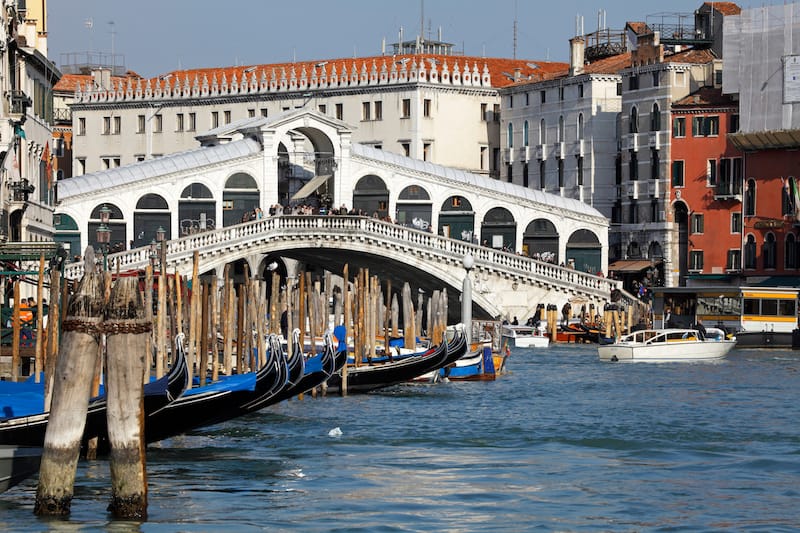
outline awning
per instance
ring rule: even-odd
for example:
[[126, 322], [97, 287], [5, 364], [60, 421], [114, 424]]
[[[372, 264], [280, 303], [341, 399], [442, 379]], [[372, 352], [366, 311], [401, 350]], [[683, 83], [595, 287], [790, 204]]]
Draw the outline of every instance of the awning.
[[298, 191], [290, 198], [293, 201], [306, 198], [310, 196], [326, 182], [333, 175], [328, 174], [324, 175], [318, 175], [310, 180]]
[[649, 260], [620, 260], [610, 264], [608, 268], [609, 272], [640, 272], [653, 266], [653, 263]]

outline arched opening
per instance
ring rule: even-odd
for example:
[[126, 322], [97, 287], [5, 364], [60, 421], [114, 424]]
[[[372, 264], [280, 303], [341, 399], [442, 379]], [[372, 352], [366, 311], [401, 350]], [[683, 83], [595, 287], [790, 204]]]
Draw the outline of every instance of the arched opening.
[[586, 229], [579, 229], [572, 233], [567, 243], [566, 250], [567, 263], [580, 271], [595, 274], [601, 270], [602, 266], [602, 253], [600, 241], [595, 233]]
[[402, 190], [398, 198], [397, 209], [396, 223], [413, 227], [417, 229], [427, 230], [430, 226], [432, 218], [432, 206], [428, 192], [423, 187], [416, 185], [410, 185]]
[[744, 268], [746, 269], [753, 270], [757, 268], [756, 241], [754, 234], [749, 234], [746, 239], [744, 247]]
[[59, 213], [54, 213], [53, 220], [55, 232], [54, 240], [62, 244], [67, 253], [67, 257], [71, 258], [77, 255], [82, 255], [82, 251], [80, 250], [81, 240], [80, 230], [75, 220], [70, 215]]
[[384, 181], [379, 177], [375, 175], [367, 175], [358, 180], [353, 193], [353, 209], [357, 212], [368, 216], [377, 215], [378, 219], [388, 217], [389, 192]]
[[763, 257], [763, 269], [775, 269], [777, 262], [777, 248], [775, 234], [771, 232], [768, 232], [765, 237], [763, 245], [763, 249], [762, 253]]
[[484, 218], [481, 229], [481, 242], [485, 246], [506, 251], [513, 252], [516, 241], [516, 224], [510, 211], [501, 207], [496, 207], [489, 210]]
[[127, 226], [124, 220], [122, 210], [114, 204], [106, 203], [95, 206], [91, 213], [87, 228], [87, 243], [100, 252], [103, 252], [97, 240], [97, 230], [101, 223], [101, 209], [106, 208], [110, 210], [108, 227], [111, 231], [108, 246], [108, 251], [112, 253], [126, 249], [126, 244]]
[[688, 272], [688, 255], [689, 238], [688, 207], [684, 202], [676, 202], [673, 207], [673, 219], [678, 228], [678, 255], [677, 260], [679, 275], [679, 286], [686, 286], [686, 276]]
[[470, 202], [465, 198], [461, 196], [451, 196], [443, 202], [439, 215], [439, 222], [438, 234], [451, 238], [463, 240], [469, 242], [475, 242], [475, 231], [474, 212]]
[[243, 222], [251, 218], [257, 208], [260, 207], [260, 197], [258, 187], [256, 181], [250, 174], [239, 172], [232, 175], [227, 179], [223, 192], [222, 207], [223, 225], [225, 227]]
[[165, 238], [168, 240], [172, 238], [171, 229], [171, 216], [167, 202], [163, 197], [157, 194], [150, 193], [142, 196], [138, 201], [134, 213], [134, 234], [130, 248], [136, 248], [146, 246], [156, 239], [158, 229], [163, 228], [165, 232]]
[[555, 226], [551, 221], [544, 219], [534, 219], [526, 228], [523, 234], [523, 253], [528, 256], [536, 259], [556, 264], [559, 264], [559, 235]]
[[187, 235], [216, 228], [216, 205], [211, 192], [206, 186], [200, 183], [192, 183], [182, 191], [179, 202], [179, 225], [180, 235]]
[[292, 129], [279, 146], [279, 191], [286, 191], [286, 196], [280, 195], [284, 206], [302, 204], [317, 208], [329, 209], [336, 200], [333, 196], [335, 181], [335, 174], [339, 166], [336, 157], [332, 140], [321, 130], [312, 126], [299, 125]]
[[24, 213], [24, 209], [16, 209], [9, 214], [9, 239], [13, 242], [17, 242], [22, 241], [22, 222]]

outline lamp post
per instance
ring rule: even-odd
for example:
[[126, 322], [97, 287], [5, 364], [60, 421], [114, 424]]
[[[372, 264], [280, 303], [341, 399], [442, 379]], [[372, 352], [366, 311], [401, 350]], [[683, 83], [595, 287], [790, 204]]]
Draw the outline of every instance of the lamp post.
[[472, 318], [472, 290], [470, 276], [470, 272], [474, 265], [474, 257], [469, 253], [463, 257], [462, 263], [465, 270], [465, 274], [462, 286], [462, 296], [461, 300], [462, 306], [462, 322], [465, 327], [465, 334], [468, 346], [468, 348], [471, 344]]
[[109, 225], [111, 210], [104, 203], [99, 211], [100, 223], [96, 231], [96, 239], [101, 248], [103, 256], [103, 268], [105, 272], [108, 268], [107, 257], [111, 235], [111, 230]]
[[155, 268], [156, 263], [158, 258], [158, 252], [156, 240], [152, 240], [149, 247], [149, 259], [152, 267]]
[[166, 230], [160, 225], [156, 231], [156, 241], [160, 247], [158, 251], [159, 255], [160, 270], [161, 274], [164, 274], [166, 263]]

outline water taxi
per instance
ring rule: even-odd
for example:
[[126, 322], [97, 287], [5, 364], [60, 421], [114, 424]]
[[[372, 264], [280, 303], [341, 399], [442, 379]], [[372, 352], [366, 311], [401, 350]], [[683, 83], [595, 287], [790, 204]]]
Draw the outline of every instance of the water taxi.
[[713, 360], [723, 358], [736, 344], [736, 340], [726, 338], [724, 332], [716, 328], [707, 328], [705, 335], [696, 329], [674, 328], [667, 329], [644, 329], [622, 336], [615, 343], [598, 346], [598, 354], [601, 361], [650, 361], [657, 362]]

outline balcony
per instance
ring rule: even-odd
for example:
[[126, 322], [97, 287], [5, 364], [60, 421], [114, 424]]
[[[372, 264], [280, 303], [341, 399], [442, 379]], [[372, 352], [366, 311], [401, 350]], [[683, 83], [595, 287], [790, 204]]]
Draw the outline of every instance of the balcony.
[[582, 138], [574, 142], [573, 149], [574, 155], [578, 157], [585, 157], [585, 142]]
[[718, 183], [714, 190], [714, 200], [722, 200], [729, 199], [741, 201], [742, 199], [742, 185], [740, 181], [725, 181]]
[[530, 162], [530, 156], [531, 150], [530, 146], [525, 146], [520, 152], [520, 156], [522, 161], [526, 163]]
[[638, 152], [639, 148], [639, 141], [637, 132], [636, 133], [628, 134], [624, 136], [623, 141], [623, 150], [627, 151], [631, 151]]
[[508, 148], [504, 149], [503, 158], [504, 156], [504, 163], [507, 164], [512, 164], [514, 160], [514, 150], [513, 146]]
[[639, 181], [630, 181], [625, 184], [626, 192], [629, 199], [639, 199]]
[[7, 93], [10, 101], [10, 114], [9, 118], [14, 121], [20, 121], [26, 114], [27, 108], [31, 106], [32, 102], [25, 92], [20, 90], [12, 90]]
[[536, 158], [543, 161], [547, 160], [547, 145], [545, 144], [540, 144], [536, 146]]
[[651, 180], [648, 182], [649, 196], [656, 199], [664, 197], [666, 195], [668, 187], [667, 186], [667, 181], [664, 179], [657, 179], [655, 180]]
[[662, 149], [664, 146], [664, 142], [665, 132], [661, 131], [654, 131], [649, 133], [649, 147], [658, 150]]
[[566, 153], [566, 143], [564, 142], [560, 142], [556, 143], [556, 157], [559, 159], [565, 159]]

